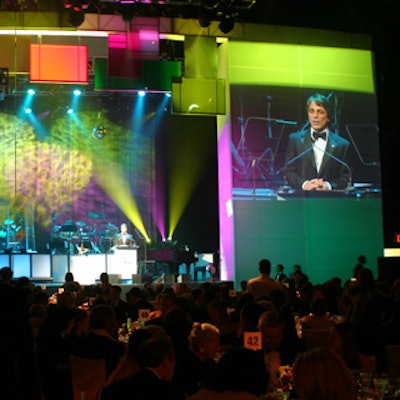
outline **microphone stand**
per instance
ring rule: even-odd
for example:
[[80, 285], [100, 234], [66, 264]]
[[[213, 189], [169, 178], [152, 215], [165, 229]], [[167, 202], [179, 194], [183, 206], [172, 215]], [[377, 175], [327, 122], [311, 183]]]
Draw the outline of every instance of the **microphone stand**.
[[[147, 242], [143, 235], [141, 234], [139, 230], [136, 227], [134, 228], [136, 232], [139, 237], [143, 242], [144, 246], [144, 260], [145, 268], [147, 268]], [[143, 272], [145, 272], [144, 270]]]
[[309, 152], [313, 150], [313, 146], [311, 146], [309, 147], [286, 162], [276, 173], [279, 174], [285, 170], [286, 168], [297, 160], [302, 157]]
[[346, 189], [344, 190], [348, 190], [352, 189], [352, 174], [350, 166], [347, 163], [335, 156], [331, 153], [321, 148], [314, 143], [315, 148], [316, 148], [324, 153], [324, 155], [326, 155], [345, 167], [349, 173], [349, 178]]
[[267, 96], [267, 122], [268, 138], [271, 139], [272, 139], [272, 135], [271, 118], [271, 106], [272, 96]]

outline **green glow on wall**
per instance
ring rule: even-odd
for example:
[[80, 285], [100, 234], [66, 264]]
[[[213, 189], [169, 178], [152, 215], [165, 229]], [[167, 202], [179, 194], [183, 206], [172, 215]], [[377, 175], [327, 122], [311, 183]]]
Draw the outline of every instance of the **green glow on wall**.
[[232, 41], [229, 46], [229, 79], [231, 84], [265, 85], [298, 87], [327, 88], [334, 90], [344, 90], [358, 92], [371, 93], [375, 92], [373, 61], [372, 52], [367, 50], [313, 46], [267, 43], [236, 42]]

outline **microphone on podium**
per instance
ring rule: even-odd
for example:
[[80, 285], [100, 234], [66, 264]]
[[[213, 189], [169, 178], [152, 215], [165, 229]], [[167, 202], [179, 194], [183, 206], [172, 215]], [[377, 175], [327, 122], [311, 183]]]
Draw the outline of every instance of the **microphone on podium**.
[[278, 174], [282, 172], [290, 165], [296, 161], [301, 158], [308, 153], [313, 150], [313, 146], [311, 146], [309, 147], [286, 162], [285, 163], [276, 173]]

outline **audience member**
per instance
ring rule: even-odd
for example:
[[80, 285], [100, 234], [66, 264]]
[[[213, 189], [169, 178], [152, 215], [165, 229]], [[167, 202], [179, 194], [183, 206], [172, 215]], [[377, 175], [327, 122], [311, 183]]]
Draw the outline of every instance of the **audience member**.
[[125, 348], [123, 344], [117, 340], [118, 322], [116, 318], [115, 312], [111, 305], [99, 304], [90, 310], [89, 319], [89, 333], [79, 338], [74, 347], [72, 353], [77, 356], [83, 358], [96, 358], [94, 359], [104, 358], [106, 366], [106, 373], [107, 378], [115, 368], [125, 353]]
[[118, 327], [119, 326], [126, 322], [128, 315], [128, 303], [121, 298], [121, 294], [122, 290], [120, 286], [118, 285], [111, 285], [109, 292], [110, 303], [111, 305], [114, 309], [118, 323]]
[[177, 297], [175, 293], [171, 287], [172, 291], [165, 290], [157, 299], [158, 304], [155, 312], [150, 314], [150, 318], [146, 321], [146, 325], [154, 324], [162, 326], [164, 318], [168, 311], [178, 307]]
[[262, 313], [267, 310], [259, 303], [253, 302], [249, 302], [242, 307], [240, 314], [238, 326], [237, 331], [237, 339], [239, 344], [243, 344], [244, 336], [244, 332], [255, 332], [259, 329], [257, 328], [258, 324], [258, 321]]
[[265, 368], [262, 353], [246, 349], [238, 346], [228, 347], [226, 351], [221, 357], [216, 366], [213, 374], [206, 386], [206, 388], [189, 397], [188, 400], [255, 400], [263, 398], [268, 389], [269, 381], [269, 376]]
[[188, 351], [189, 345], [188, 339], [192, 328], [192, 321], [188, 313], [184, 311], [181, 307], [174, 307], [166, 313], [163, 319], [162, 327], [163, 327], [165, 331], [170, 337], [174, 346], [174, 347], [178, 365], [183, 357], [184, 358]]
[[37, 346], [36, 355], [42, 392], [45, 400], [60, 399], [70, 400], [72, 397], [72, 380], [70, 366], [70, 356], [74, 341], [71, 332], [75, 323], [76, 315], [74, 309], [57, 306], [50, 311], [46, 320], [39, 331], [37, 338]]
[[57, 295], [57, 303], [58, 307], [63, 307], [72, 309], [77, 308], [76, 300], [76, 296], [73, 292], [64, 290], [63, 292]]
[[380, 291], [375, 282], [372, 271], [368, 268], [363, 268], [359, 271], [357, 281], [351, 290], [354, 295], [354, 300], [351, 315], [349, 320], [354, 325], [360, 352], [370, 356], [374, 356], [378, 350], [378, 344], [375, 340], [380, 327], [383, 323], [385, 319], [387, 302], [386, 295]]
[[4, 267], [0, 269], [0, 341], [2, 345], [0, 360], [1, 396], [2, 400], [26, 399], [30, 399], [34, 400], [39, 399], [39, 387], [37, 383], [37, 376], [34, 355], [34, 342], [29, 324], [28, 315], [28, 306], [27, 299], [24, 293], [19, 289], [15, 287], [12, 281], [13, 273], [10, 267]]
[[336, 277], [332, 277], [327, 281], [324, 284], [325, 297], [327, 305], [328, 311], [331, 315], [338, 315], [339, 311], [339, 300], [342, 293], [342, 282], [340, 278]]
[[90, 329], [90, 318], [89, 312], [85, 309], [81, 308], [77, 308], [74, 310], [76, 317], [75, 322], [71, 332], [72, 337], [76, 338], [77, 339], [83, 336], [88, 334]]
[[302, 326], [302, 337], [305, 343], [306, 349], [310, 350], [316, 347], [327, 346], [328, 341], [335, 323], [328, 313], [325, 299], [321, 297], [315, 297], [312, 302], [310, 308], [310, 314], [303, 319], [301, 324]]
[[356, 385], [349, 369], [341, 357], [340, 357], [333, 351], [324, 347], [311, 350], [300, 355], [294, 364], [293, 372], [294, 374], [294, 386], [297, 394], [303, 400], [357, 400]]
[[101, 396], [101, 400], [111, 400], [122, 399], [130, 395], [137, 400], [157, 400], [161, 399], [168, 400], [184, 400], [185, 396], [177, 386], [172, 381], [175, 368], [175, 358], [174, 349], [171, 340], [166, 334], [162, 336], [156, 336], [146, 340], [141, 344], [138, 351], [139, 371], [131, 377], [116, 381], [105, 387]]
[[276, 385], [277, 383], [275, 379], [280, 366], [292, 365], [298, 354], [304, 351], [304, 343], [297, 335], [296, 330], [291, 329], [291, 325], [287, 325], [287, 321], [281, 313], [277, 310], [272, 310], [266, 311], [260, 316], [258, 323], [258, 329], [262, 334], [262, 341], [265, 357], [265, 362], [271, 376], [271, 384]]
[[238, 344], [237, 329], [238, 331], [238, 324], [230, 319], [228, 314], [226, 302], [220, 300], [216, 300], [208, 304], [208, 313], [210, 317], [210, 322], [218, 328], [220, 333], [220, 346], [230, 345], [234, 345]]
[[208, 307], [205, 300], [205, 296], [204, 287], [200, 286], [193, 289], [192, 292], [193, 307], [190, 313], [191, 317], [194, 322], [205, 322], [209, 321]]
[[209, 323], [202, 323], [194, 322], [189, 337], [189, 347], [187, 352], [178, 360], [177, 367], [174, 379], [177, 385], [181, 387], [186, 395], [190, 395], [196, 393], [199, 389], [203, 388], [210, 374], [216, 363], [215, 359], [220, 348], [220, 334], [217, 327]]
[[285, 283], [288, 278], [287, 276], [284, 272], [284, 266], [281, 264], [277, 264], [276, 267], [276, 272], [275, 277], [274, 279], [283, 283], [284, 281]]
[[357, 263], [354, 267], [353, 272], [353, 278], [358, 279], [360, 270], [366, 267], [367, 260], [365, 256], [363, 255], [359, 255], [357, 258]]
[[109, 277], [108, 273], [104, 272], [100, 274], [100, 283], [96, 285], [95, 290], [95, 298], [93, 302], [93, 305], [104, 304], [109, 304], [110, 302], [109, 292], [110, 292], [111, 285], [109, 281]]
[[[151, 337], [150, 331], [146, 327], [134, 330], [129, 337], [128, 345], [125, 353], [123, 357], [119, 362], [117, 366], [109, 376], [106, 383], [106, 386], [112, 383], [132, 376], [136, 374], [139, 370], [138, 352], [140, 346], [143, 342]], [[163, 331], [160, 327], [160, 334], [163, 334]]]
[[302, 273], [297, 271], [294, 278], [293, 285], [289, 287], [289, 295], [292, 306], [292, 311], [300, 316], [304, 316], [309, 314], [311, 302], [313, 298], [313, 285], [308, 279], [306, 279]]
[[75, 303], [79, 306], [83, 304], [84, 300], [83, 291], [83, 289], [79, 282], [78, 282], [74, 280], [74, 276], [72, 272], [67, 272], [65, 275], [65, 280], [62, 286], [62, 288], [66, 291], [73, 293], [76, 299]]
[[375, 340], [377, 344], [376, 360], [377, 364], [376, 366], [378, 372], [388, 372], [387, 351], [387, 345], [400, 345], [400, 298], [396, 298], [392, 300], [391, 308], [391, 312], [390, 316], [379, 328], [376, 335]]
[[127, 311], [128, 317], [130, 317], [132, 321], [137, 321], [139, 316], [139, 310], [149, 310], [151, 314], [155, 309], [154, 305], [146, 298], [146, 292], [137, 286], [133, 286], [127, 293], [127, 299], [128, 307]]
[[328, 347], [333, 350], [343, 359], [350, 370], [355, 370], [363, 372], [371, 372], [375, 370], [375, 361], [370, 357], [362, 353], [358, 349], [358, 345], [354, 329], [351, 323], [347, 322], [342, 322], [334, 325], [328, 340]]
[[35, 348], [36, 348], [36, 343], [37, 337], [41, 328], [45, 322], [47, 318], [48, 314], [48, 309], [45, 305], [41, 304], [34, 303], [30, 305], [28, 313], [29, 323], [31, 330]]
[[271, 262], [267, 259], [263, 259], [259, 261], [259, 269], [260, 275], [254, 278], [248, 279], [247, 288], [248, 292], [253, 296], [254, 301], [267, 297], [272, 289], [277, 288], [281, 288], [282, 286], [280, 282], [275, 280], [270, 277], [271, 269]]

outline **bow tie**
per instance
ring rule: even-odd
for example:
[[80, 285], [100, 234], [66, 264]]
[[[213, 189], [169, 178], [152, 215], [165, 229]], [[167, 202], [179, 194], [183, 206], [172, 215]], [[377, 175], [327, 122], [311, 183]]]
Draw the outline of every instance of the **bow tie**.
[[318, 138], [323, 138], [321, 139], [326, 140], [326, 131], [316, 132], [318, 131], [313, 131], [312, 133], [312, 137], [315, 142]]

